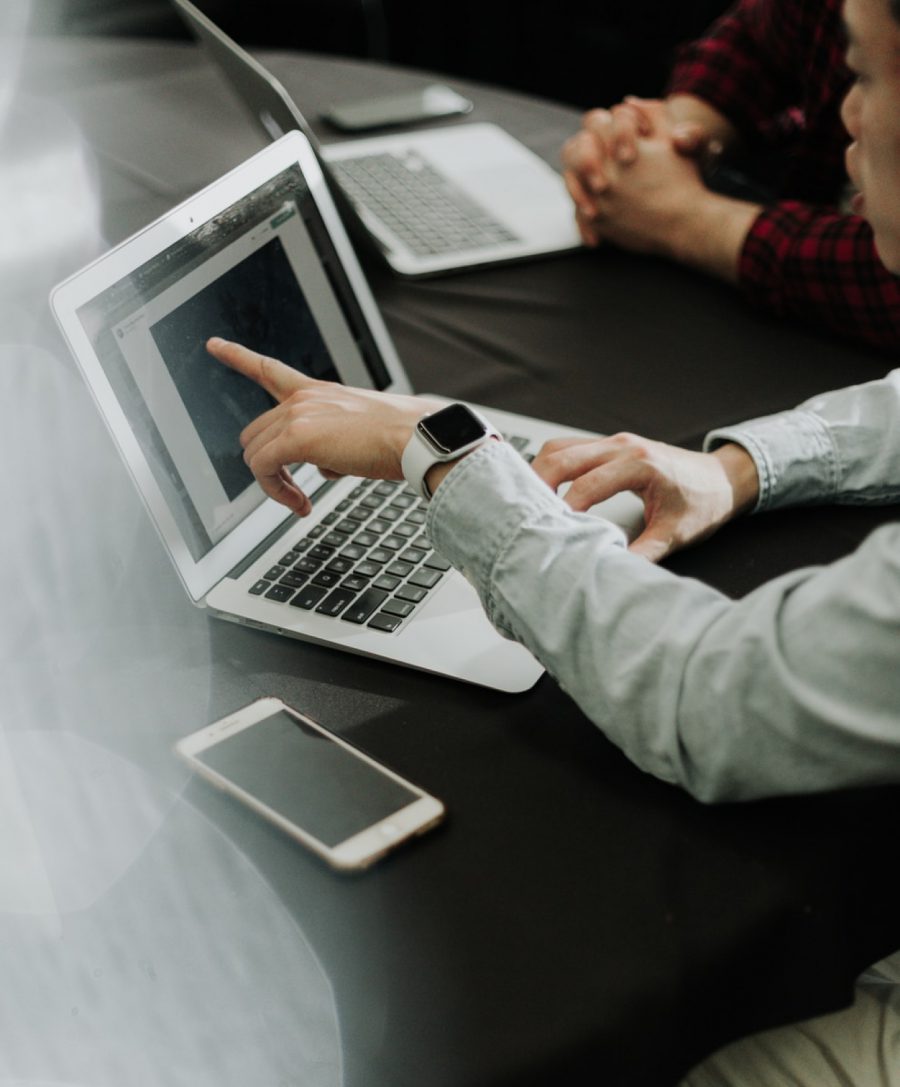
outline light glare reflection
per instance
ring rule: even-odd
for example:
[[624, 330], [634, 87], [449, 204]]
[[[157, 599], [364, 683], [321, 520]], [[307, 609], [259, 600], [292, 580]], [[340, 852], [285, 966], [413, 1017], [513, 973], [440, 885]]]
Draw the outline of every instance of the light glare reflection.
[[16, 86], [30, 8], [28, 0], [3, 0], [0, 10], [0, 130], [6, 121], [12, 96]]
[[5, 277], [17, 274], [22, 265], [37, 263], [58, 252], [69, 250], [98, 230], [96, 203], [82, 147], [75, 144], [40, 149], [17, 160], [7, 154], [0, 165], [0, 205], [3, 221], [0, 231], [0, 275]]

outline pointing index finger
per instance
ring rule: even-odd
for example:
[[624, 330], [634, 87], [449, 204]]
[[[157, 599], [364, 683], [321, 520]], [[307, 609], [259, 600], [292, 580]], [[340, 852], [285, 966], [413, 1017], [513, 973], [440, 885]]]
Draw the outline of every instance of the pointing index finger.
[[311, 380], [283, 362], [251, 350], [240, 344], [225, 340], [219, 337], [211, 337], [206, 344], [207, 351], [217, 360], [254, 381], [280, 402], [301, 388]]

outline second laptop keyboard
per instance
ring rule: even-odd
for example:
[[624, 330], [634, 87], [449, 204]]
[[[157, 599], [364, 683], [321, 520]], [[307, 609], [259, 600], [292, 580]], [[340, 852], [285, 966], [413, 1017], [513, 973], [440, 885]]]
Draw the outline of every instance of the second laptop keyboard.
[[401, 154], [382, 153], [331, 162], [331, 168], [351, 201], [368, 209], [417, 256], [424, 256], [486, 248], [518, 240], [517, 236], [421, 156], [413, 152]]

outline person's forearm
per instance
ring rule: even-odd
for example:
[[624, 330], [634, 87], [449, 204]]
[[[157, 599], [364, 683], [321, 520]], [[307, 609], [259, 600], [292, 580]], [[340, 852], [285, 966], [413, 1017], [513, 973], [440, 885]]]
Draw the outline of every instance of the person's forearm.
[[426, 474], [426, 483], [431, 494], [434, 495], [437, 488], [451, 470], [463, 458], [458, 458], [455, 460], [436, 464], [432, 466]]
[[711, 192], [705, 191], [702, 197], [685, 209], [671, 226], [666, 243], [668, 254], [672, 259], [734, 284], [738, 282], [742, 249], [753, 224], [762, 210], [761, 206]]
[[445, 476], [431, 506], [427, 528], [436, 548], [471, 579], [497, 627], [529, 648], [594, 723], [647, 772], [683, 786], [704, 800], [736, 799], [900, 779], [900, 736], [896, 729], [896, 708], [900, 703], [900, 671], [896, 667], [896, 616], [883, 602], [900, 594], [900, 527], [883, 528], [857, 554], [828, 569], [797, 571], [735, 602], [697, 580], [681, 578], [626, 551], [621, 533], [599, 518], [573, 513], [503, 445], [468, 456]]
[[[708, 191], [688, 208], [681, 222], [675, 225], [670, 236], [671, 256], [678, 261], [732, 283], [738, 282], [741, 251], [753, 223], [762, 209], [757, 205]], [[696, 144], [698, 161], [709, 166], [711, 160], [723, 154], [738, 141], [736, 129], [718, 110], [698, 97], [688, 94], [673, 94], [666, 102], [674, 133], [685, 132], [684, 126], [695, 126], [703, 132], [703, 138]], [[692, 146], [697, 136], [691, 136]]]
[[[718, 19], [701, 38], [681, 48], [669, 82], [668, 95], [683, 95], [696, 97], [729, 118], [744, 137], [758, 131], [780, 112], [795, 102], [798, 64], [821, 34], [827, 34], [840, 14], [840, 0], [823, 0], [821, 12], [818, 5], [800, 5], [795, 2], [761, 4], [754, 0], [738, 0]], [[827, 22], [827, 31], [819, 24]]]
[[717, 448], [712, 454], [721, 464], [731, 488], [732, 496], [731, 518], [735, 518], [751, 510], [758, 504], [760, 484], [757, 466], [753, 458], [742, 446], [732, 443], [725, 443]]
[[871, 226], [858, 216], [842, 214], [796, 201], [784, 201], [765, 208], [752, 224], [739, 255], [738, 283], [752, 303], [779, 314], [798, 317], [847, 337], [895, 352], [900, 348], [900, 278], [888, 272], [878, 255]]

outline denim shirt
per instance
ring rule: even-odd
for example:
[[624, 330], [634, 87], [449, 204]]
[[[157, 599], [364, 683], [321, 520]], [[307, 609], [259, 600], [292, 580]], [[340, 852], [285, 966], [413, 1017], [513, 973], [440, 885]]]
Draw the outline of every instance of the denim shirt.
[[[609, 521], [571, 511], [505, 443], [489, 443], [457, 464], [438, 488], [427, 519], [435, 547], [469, 578], [498, 630], [527, 646], [594, 722], [643, 769], [706, 800], [735, 799], [900, 781], [900, 521], [880, 527], [852, 554], [830, 565], [793, 571], [734, 601], [703, 583], [675, 575], [627, 551], [623, 532]], [[900, 500], [900, 369], [881, 380], [815, 397], [794, 410], [710, 433], [706, 446], [735, 440], [752, 455], [760, 475], [759, 511], [801, 502], [888, 503]]]

